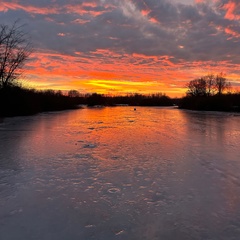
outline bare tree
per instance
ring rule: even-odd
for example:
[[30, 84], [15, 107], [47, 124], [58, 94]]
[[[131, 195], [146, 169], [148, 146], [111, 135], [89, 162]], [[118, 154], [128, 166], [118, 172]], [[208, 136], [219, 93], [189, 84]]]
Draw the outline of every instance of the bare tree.
[[228, 90], [231, 86], [230, 82], [228, 82], [223, 73], [219, 73], [221, 74], [213, 75], [214, 74], [209, 74], [198, 79], [193, 80], [188, 83], [187, 86], [188, 89], [187, 94], [189, 96], [212, 96], [216, 94], [221, 95], [224, 91]]
[[230, 84], [225, 77], [226, 76], [222, 73], [221, 73], [217, 75], [216, 74], [215, 81], [215, 87], [217, 91], [217, 94], [220, 95], [227, 89], [230, 88]]
[[206, 96], [207, 87], [206, 82], [206, 80], [204, 78], [201, 78], [193, 80], [188, 83], [187, 88], [188, 88], [187, 95], [192, 96]]
[[209, 74], [203, 77], [206, 82], [206, 94], [207, 96], [211, 96], [214, 95], [216, 90], [215, 91], [216, 80], [214, 74]]
[[0, 88], [5, 88], [14, 84], [15, 80], [21, 75], [23, 67], [32, 50], [30, 42], [27, 35], [23, 30], [23, 26], [18, 24], [17, 20], [12, 26], [4, 25], [0, 25]]
[[68, 92], [68, 96], [71, 97], [80, 97], [80, 93], [76, 90], [69, 90]]

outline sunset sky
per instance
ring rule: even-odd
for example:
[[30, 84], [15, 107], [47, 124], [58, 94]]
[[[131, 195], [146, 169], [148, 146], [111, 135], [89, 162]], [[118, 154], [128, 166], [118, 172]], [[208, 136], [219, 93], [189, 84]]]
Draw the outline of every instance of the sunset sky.
[[208, 73], [225, 73], [235, 91], [240, 85], [240, 0], [98, 0], [14, 0], [10, 1], [0, 0], [0, 23], [11, 25], [18, 18], [25, 24], [24, 29], [31, 37], [34, 49], [30, 59], [27, 63], [24, 82], [36, 88], [43, 89], [67, 90], [74, 89], [82, 93], [90, 93], [94, 92], [116, 94], [133, 93], [152, 93], [161, 92], [171, 97], [182, 97], [186, 91], [185, 87], [187, 82]]

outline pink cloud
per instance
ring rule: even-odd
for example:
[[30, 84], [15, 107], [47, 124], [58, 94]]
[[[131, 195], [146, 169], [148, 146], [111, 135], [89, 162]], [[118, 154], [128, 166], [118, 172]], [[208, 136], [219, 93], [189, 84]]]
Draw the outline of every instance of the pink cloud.
[[76, 19], [73, 21], [72, 22], [72, 23], [77, 24], [85, 24], [91, 21], [89, 20], [78, 19], [80, 18]]
[[225, 18], [231, 20], [240, 20], [240, 15], [236, 13], [240, 8], [240, 2], [238, 2], [238, 3], [231, 0], [228, 3], [224, 4], [223, 9], [227, 10], [226, 11]]
[[[71, 4], [60, 6], [54, 4], [48, 7], [36, 7], [32, 5], [26, 5], [18, 3], [18, 1], [12, 2], [8, 2], [2, 1], [0, 0], [0, 11], [4, 11], [5, 12], [9, 10], [22, 10], [27, 12], [31, 14], [39, 14], [43, 15], [52, 14], [57, 14], [63, 11], [69, 13], [76, 13], [80, 15], [86, 15], [84, 14], [90, 15], [95, 17], [100, 15], [107, 11], [108, 10], [102, 11], [98, 11], [94, 9], [97, 5], [98, 4], [93, 2], [89, 3], [85, 3], [74, 5], [69, 5]], [[88, 7], [92, 7], [92, 10], [87, 9]]]
[[150, 10], [142, 10], [141, 13], [143, 16], [148, 16], [148, 15], [150, 12]]
[[5, 10], [3, 11], [12, 10], [23, 10], [30, 13], [35, 14], [54, 14], [58, 12], [58, 8], [51, 7], [45, 8], [36, 7], [28, 5], [22, 5], [16, 2], [11, 2], [13, 3], [1, 1], [0, 2], [3, 5], [0, 8], [1, 11], [1, 8]]
[[205, 0], [195, 0], [196, 3], [201, 3], [205, 2]]
[[236, 38], [240, 38], [240, 33], [237, 32], [233, 30], [229, 27], [227, 28], [225, 28], [225, 32], [230, 35]]
[[157, 19], [152, 17], [152, 18], [149, 19], [150, 22], [155, 23], [159, 23]]

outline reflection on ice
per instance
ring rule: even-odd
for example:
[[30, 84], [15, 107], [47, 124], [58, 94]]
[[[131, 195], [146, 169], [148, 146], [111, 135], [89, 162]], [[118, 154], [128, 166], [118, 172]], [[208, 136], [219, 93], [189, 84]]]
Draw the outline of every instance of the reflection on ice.
[[240, 168], [239, 155], [240, 129], [237, 118], [228, 114], [190, 112], [173, 109], [151, 108], [138, 108], [136, 112], [129, 107], [115, 107], [117, 108], [87, 109], [50, 114], [45, 114], [29, 117], [6, 119], [0, 126], [0, 239], [105, 239], [175, 239], [182, 240], [195, 239], [238, 240], [240, 233]]

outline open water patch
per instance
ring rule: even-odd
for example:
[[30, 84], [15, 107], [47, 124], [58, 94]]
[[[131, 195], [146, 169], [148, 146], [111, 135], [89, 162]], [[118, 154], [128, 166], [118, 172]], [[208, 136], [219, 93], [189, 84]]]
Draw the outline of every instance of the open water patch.
[[97, 144], [89, 143], [87, 145], [86, 143], [83, 147], [83, 148], [92, 149], [96, 148], [97, 146]]
[[107, 190], [107, 192], [112, 194], [119, 193], [121, 190], [118, 188], [111, 188]]

